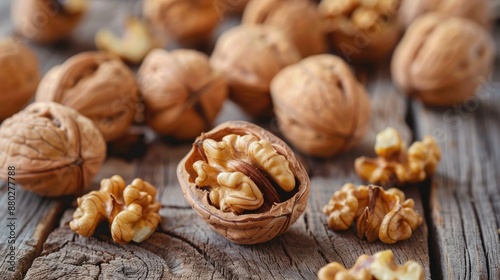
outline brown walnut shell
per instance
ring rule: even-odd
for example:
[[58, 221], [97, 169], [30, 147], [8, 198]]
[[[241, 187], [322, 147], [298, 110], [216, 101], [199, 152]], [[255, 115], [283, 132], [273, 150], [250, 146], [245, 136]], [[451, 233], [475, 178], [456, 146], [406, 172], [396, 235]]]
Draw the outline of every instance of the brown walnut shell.
[[219, 141], [228, 134], [247, 135], [253, 135], [260, 139], [269, 141], [278, 153], [286, 158], [296, 178], [296, 186], [291, 197], [280, 203], [274, 203], [270, 209], [264, 212], [248, 213], [237, 215], [231, 212], [225, 212], [211, 205], [209, 201], [209, 193], [197, 187], [195, 181], [197, 175], [192, 165], [202, 158], [196, 151], [195, 147], [182, 159], [177, 168], [177, 175], [183, 194], [187, 201], [197, 213], [201, 217], [217, 232], [232, 242], [239, 244], [254, 244], [266, 242], [283, 233], [295, 222], [305, 209], [310, 189], [310, 180], [303, 166], [296, 158], [292, 150], [280, 139], [257, 125], [242, 121], [230, 121], [222, 124], [210, 131], [199, 136], [196, 141], [211, 139]]
[[36, 91], [40, 78], [40, 74], [38, 68], [38, 60], [34, 52], [21, 42], [10, 38], [0, 40], [0, 122], [21, 110], [25, 104], [29, 101]]
[[491, 72], [493, 67], [495, 51], [493, 40], [485, 29], [476, 23], [463, 18], [449, 18], [433, 13], [419, 18], [412, 24], [396, 49], [392, 61], [392, 76], [394, 81], [400, 89], [408, 94], [416, 96], [428, 105], [437, 106], [451, 106], [457, 103], [464, 102], [467, 98], [472, 97]]
[[90, 184], [94, 176], [99, 170], [106, 155], [106, 146], [101, 134], [91, 121], [71, 108], [52, 102], [37, 102], [32, 104], [19, 113], [4, 121], [0, 127], [0, 177], [6, 180], [8, 176], [8, 166], [15, 166], [15, 184], [43, 196], [53, 197], [74, 194], [81, 194]]
[[51, 69], [41, 81], [36, 94], [36, 101], [53, 101], [73, 108], [92, 120], [102, 133], [106, 141], [115, 140], [124, 134], [133, 120], [137, 103], [139, 99], [136, 81], [133, 73], [124, 63], [114, 56], [103, 52], [83, 52], [72, 57], [62, 64]]
[[363, 136], [367, 128], [370, 114], [370, 100], [363, 85], [357, 81], [349, 66], [340, 58], [333, 55], [326, 54], [308, 57], [297, 64], [286, 67], [272, 80], [271, 89], [275, 112], [280, 129], [284, 135], [297, 149], [306, 154], [319, 157], [328, 157], [344, 151], [356, 145]]

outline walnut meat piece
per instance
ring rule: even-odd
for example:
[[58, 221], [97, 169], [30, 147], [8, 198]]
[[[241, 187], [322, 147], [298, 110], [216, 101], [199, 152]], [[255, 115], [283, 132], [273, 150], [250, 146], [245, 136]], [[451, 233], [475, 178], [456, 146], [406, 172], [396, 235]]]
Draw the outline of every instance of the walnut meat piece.
[[391, 66], [393, 80], [400, 89], [406, 93], [417, 97], [422, 100], [425, 104], [435, 106], [449, 106], [463, 102], [474, 95], [482, 81], [486, 80], [493, 67], [495, 48], [492, 39], [485, 29], [473, 22], [463, 18], [448, 18], [435, 14], [428, 14], [415, 21], [405, 34], [401, 42], [396, 49], [393, 57]]
[[407, 145], [403, 141], [398, 131], [393, 128], [389, 127], [377, 134], [375, 146], [375, 151], [379, 158], [358, 157], [355, 162], [355, 170], [360, 178], [371, 183], [385, 185], [393, 183], [401, 184], [421, 182], [433, 174], [441, 158], [441, 153], [437, 143], [431, 136], [426, 136], [421, 142], [417, 141], [412, 144], [408, 150]]
[[35, 93], [40, 79], [40, 74], [38, 68], [38, 60], [34, 52], [27, 47], [21, 42], [11, 38], [0, 39], [0, 122], [5, 119], [20, 111]]
[[92, 120], [102, 133], [106, 141], [113, 141], [124, 134], [133, 120], [137, 103], [139, 98], [134, 74], [124, 63], [114, 56], [101, 52], [85, 52], [73, 56], [64, 63], [49, 70], [40, 83], [36, 96], [36, 101], [53, 101], [75, 109]]
[[405, 200], [405, 195], [401, 190], [394, 188], [386, 190], [376, 186], [360, 186], [357, 188], [352, 184], [345, 184], [339, 191], [335, 192], [328, 204], [324, 206], [323, 211], [328, 216], [328, 226], [334, 230], [344, 230], [349, 228], [356, 219], [356, 225], [357, 235], [360, 239], [365, 237], [370, 243], [379, 239], [384, 243], [391, 244], [401, 240], [405, 240], [411, 237], [413, 231], [423, 222], [423, 218], [414, 209], [414, 201], [410, 199]]
[[12, 165], [16, 167], [16, 183], [25, 189], [43, 196], [53, 197], [81, 193], [90, 185], [94, 176], [99, 170], [106, 155], [106, 146], [101, 134], [91, 121], [74, 110], [56, 103], [36, 102], [17, 114], [5, 120], [0, 127], [0, 177], [7, 179], [7, 167]]
[[372, 256], [364, 255], [360, 256], [353, 267], [348, 270], [341, 264], [337, 262], [331, 263], [321, 268], [318, 273], [319, 280], [363, 280], [380, 279], [403, 280], [424, 280], [424, 271], [422, 265], [414, 261], [409, 261], [402, 265], [401, 266], [395, 263], [393, 254], [391, 250], [387, 250], [376, 253]]
[[316, 7], [316, 5], [307, 0], [251, 0], [245, 10], [242, 21], [245, 24], [260, 24], [273, 26], [282, 30], [286, 35], [290, 37], [293, 42], [302, 56], [305, 57], [326, 52], [326, 44], [320, 19]]
[[113, 241], [120, 244], [124, 244], [133, 240], [135, 242], [141, 242], [145, 240], [155, 231], [160, 220], [159, 211], [161, 204], [155, 199], [156, 193], [156, 188], [149, 183], [137, 178], [130, 185], [126, 186], [122, 177], [116, 175], [108, 179], [101, 180], [101, 187], [99, 191], [93, 191], [77, 199], [78, 207], [73, 215], [73, 219], [69, 224], [71, 229], [80, 235], [88, 237], [93, 235], [97, 227], [102, 221], [108, 221]]
[[328, 157], [346, 150], [356, 145], [363, 136], [366, 130], [370, 114], [370, 102], [364, 86], [358, 82], [347, 64], [339, 57], [324, 54], [307, 58], [299, 63], [285, 68], [273, 79], [271, 86], [271, 93], [278, 124], [285, 137], [300, 151], [309, 155], [320, 157]]
[[227, 78], [230, 89], [230, 98], [234, 101], [246, 112], [253, 117], [260, 118], [269, 117], [272, 113], [272, 104], [270, 94], [270, 83], [274, 76], [283, 68], [300, 60], [300, 56], [294, 45], [288, 37], [281, 30], [267, 26], [252, 26], [244, 25], [226, 31], [218, 40], [213, 53], [210, 59], [211, 65], [216, 69], [224, 73]]
[[197, 138], [193, 148], [179, 164], [177, 170], [178, 179], [185, 198], [197, 213], [216, 231], [232, 242], [240, 244], [253, 244], [265, 242], [286, 231], [304, 211], [309, 193], [310, 182], [306, 171], [295, 157], [291, 149], [281, 140], [267, 131], [253, 124], [241, 121], [235, 121], [222, 124]]
[[182, 140], [192, 140], [202, 132], [207, 130], [211, 127], [227, 96], [227, 84], [223, 74], [213, 70], [206, 55], [195, 50], [177, 50], [170, 52], [158, 49], [151, 52], [147, 57], [138, 72], [138, 83], [144, 98], [147, 122], [157, 133], [170, 136]]

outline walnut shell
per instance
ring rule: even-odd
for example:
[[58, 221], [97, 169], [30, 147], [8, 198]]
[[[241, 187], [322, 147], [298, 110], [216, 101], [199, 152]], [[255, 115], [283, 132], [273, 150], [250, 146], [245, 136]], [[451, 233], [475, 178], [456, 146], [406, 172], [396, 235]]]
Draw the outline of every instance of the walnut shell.
[[227, 96], [227, 85], [223, 74], [211, 69], [207, 55], [194, 50], [177, 50], [170, 52], [160, 49], [155, 49], [147, 56], [138, 73], [138, 82], [145, 102], [146, 118], [148, 125], [159, 134], [168, 135], [180, 140], [194, 139], [202, 132], [210, 129]]
[[43, 196], [53, 197], [81, 193], [90, 185], [94, 176], [99, 170], [106, 155], [106, 147], [105, 142], [101, 134], [91, 121], [71, 108], [52, 102], [37, 102], [32, 104], [19, 113], [4, 121], [0, 127], [0, 177], [6, 180], [8, 175], [7, 170], [8, 166], [15, 166], [15, 179], [16, 184], [27, 190], [31, 191]]
[[326, 43], [319, 16], [316, 5], [307, 0], [252, 0], [248, 5], [244, 12], [242, 22], [245, 24], [262, 24], [276, 27], [281, 29], [295, 44], [301, 55], [305, 57], [326, 52]]
[[259, 118], [267, 117], [272, 115], [272, 104], [270, 94], [270, 83], [274, 76], [283, 68], [300, 60], [300, 55], [291, 41], [283, 32], [278, 29], [267, 26], [256, 26], [242, 25], [229, 30], [222, 34], [217, 42], [210, 60], [211, 65], [216, 69], [223, 72], [226, 76], [230, 87], [230, 98], [238, 104], [245, 112], [254, 117]]
[[102, 52], [83, 52], [72, 57], [62, 64], [51, 69], [43, 78], [38, 88], [36, 96], [36, 101], [53, 101], [73, 108], [92, 120], [102, 133], [106, 141], [111, 141], [123, 135], [133, 120], [137, 103], [139, 98], [134, 73], [121, 61], [112, 55]]
[[295, 174], [296, 183], [295, 192], [285, 201], [272, 205], [271, 209], [264, 211], [238, 215], [231, 212], [225, 212], [211, 205], [209, 199], [209, 193], [197, 187], [195, 181], [197, 175], [192, 165], [202, 158], [194, 147], [178, 165], [177, 174], [180, 185], [185, 198], [197, 213], [217, 232], [232, 242], [239, 244], [253, 244], [265, 242], [285, 232], [297, 219], [305, 209], [310, 189], [310, 182], [307, 173], [302, 165], [296, 158], [291, 149], [280, 139], [257, 125], [242, 121], [233, 121], [224, 123], [197, 138], [196, 142], [208, 139], [219, 141], [228, 134], [247, 135], [252, 135], [270, 142], [276, 151], [288, 160], [291, 171]]
[[10, 38], [0, 39], [0, 122], [5, 119], [11, 116], [22, 109], [25, 104], [29, 101], [34, 94], [40, 80], [40, 74], [38, 68], [38, 59], [33, 51], [19, 41]]
[[300, 151], [309, 155], [320, 157], [328, 157], [346, 150], [356, 145], [363, 136], [367, 128], [370, 114], [370, 100], [363, 85], [358, 82], [348, 65], [340, 58], [333, 55], [326, 54], [308, 57], [299, 63], [285, 68], [273, 79], [271, 86], [272, 97], [279, 127], [286, 138]]
[[426, 104], [436, 106], [450, 106], [464, 101], [475, 94], [476, 90], [492, 71], [495, 49], [493, 41], [487, 31], [475, 22], [461, 18], [449, 18], [436, 14], [429, 14], [416, 20], [410, 27], [395, 51], [391, 66], [393, 81], [407, 94], [418, 96]]

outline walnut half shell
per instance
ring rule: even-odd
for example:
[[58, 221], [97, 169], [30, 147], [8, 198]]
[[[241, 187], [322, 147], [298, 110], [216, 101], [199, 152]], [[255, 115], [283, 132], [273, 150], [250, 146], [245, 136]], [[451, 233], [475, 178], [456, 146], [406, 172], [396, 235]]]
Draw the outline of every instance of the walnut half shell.
[[[234, 121], [224, 123], [198, 137], [193, 148], [179, 164], [177, 170], [177, 175], [185, 198], [197, 213], [217, 232], [232, 242], [240, 244], [254, 244], [268, 241], [286, 231], [297, 219], [305, 209], [309, 193], [310, 183], [308, 175], [304, 168], [295, 157], [292, 150], [281, 140], [269, 132], [258, 126], [244, 121]], [[237, 211], [225, 212], [212, 204], [210, 191], [197, 185], [197, 180], [201, 173], [199, 168], [214, 169], [213, 165], [230, 172], [220, 172], [217, 177], [218, 185], [225, 185], [224, 180], [236, 180], [250, 190], [245, 193], [250, 193], [258, 188], [263, 192], [264, 206], [255, 205], [254, 211], [241, 212], [239, 208], [232, 208]], [[218, 155], [211, 152], [201, 153], [197, 144], [205, 142], [219, 151]], [[219, 156], [224, 153], [231, 153], [232, 160], [222, 164]], [[294, 177], [294, 182], [289, 180], [287, 167]], [[222, 149], [231, 142], [234, 148], [226, 150]], [[265, 157], [258, 156], [259, 151], [267, 153]], [[257, 173], [266, 173], [268, 181]], [[200, 161], [211, 163], [200, 166]], [[259, 145], [266, 142], [270, 143], [271, 149], [267, 144]], [[254, 166], [249, 158], [256, 161]], [[283, 190], [278, 189], [275, 185], [279, 185]], [[207, 161], [206, 157], [214, 157]], [[249, 151], [241, 153], [242, 149]], [[256, 186], [250, 186], [253, 181]], [[267, 206], [265, 201], [271, 201]], [[242, 161], [247, 162], [242, 164], [238, 166]], [[273, 191], [268, 188], [277, 188]], [[266, 169], [260, 171], [256, 168]]]

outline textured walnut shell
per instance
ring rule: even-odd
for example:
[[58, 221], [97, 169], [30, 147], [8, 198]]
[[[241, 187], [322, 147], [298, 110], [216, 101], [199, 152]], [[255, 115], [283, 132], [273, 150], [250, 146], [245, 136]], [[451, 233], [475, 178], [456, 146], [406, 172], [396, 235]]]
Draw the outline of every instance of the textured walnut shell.
[[100, 167], [106, 156], [106, 146], [101, 134], [91, 121], [74, 110], [59, 104], [50, 102], [36, 102], [29, 106], [19, 113], [4, 121], [0, 127], [0, 177], [7, 180], [7, 166], [15, 166], [15, 180], [16, 184], [27, 190], [31, 191], [43, 196], [51, 197], [82, 193], [90, 184], [95, 174], [99, 171]]
[[244, 11], [242, 22], [245, 24], [262, 24], [276, 27], [281, 29], [286, 35], [290, 37], [303, 57], [305, 57], [326, 52], [326, 44], [319, 16], [316, 7], [316, 5], [307, 0], [251, 0]]
[[410, 27], [395, 51], [392, 62], [392, 77], [401, 90], [411, 95], [415, 95], [428, 105], [441, 106], [450, 106], [464, 101], [475, 94], [482, 81], [486, 80], [493, 67], [495, 49], [493, 41], [485, 29], [474, 22], [461, 18], [446, 18], [437, 14], [429, 14], [416, 20]]
[[38, 68], [38, 60], [34, 52], [17, 40], [8, 38], [0, 40], [0, 122], [21, 110], [24, 106], [34, 94], [38, 85], [40, 78], [40, 74]]
[[239, 244], [253, 244], [266, 242], [286, 231], [297, 219], [302, 213], [306, 207], [310, 186], [309, 178], [304, 168], [294, 155], [292, 150], [281, 140], [269, 132], [253, 124], [242, 121], [232, 121], [220, 125], [210, 131], [199, 136], [196, 140], [213, 139], [219, 142], [225, 135], [232, 134], [245, 135], [250, 134], [270, 142], [275, 150], [287, 159], [296, 178], [296, 193], [291, 197], [283, 202], [274, 204], [270, 210], [264, 212], [236, 215], [230, 212], [224, 212], [210, 204], [207, 192], [197, 187], [195, 183], [196, 173], [193, 168], [193, 163], [202, 158], [193, 148], [179, 164], [177, 170], [178, 179], [185, 198], [192, 207], [214, 230], [232, 242]]
[[177, 139], [186, 140], [191, 140], [195, 138], [202, 132], [210, 129], [227, 96], [227, 85], [223, 74], [211, 69], [207, 55], [194, 50], [177, 50], [170, 52], [158, 49], [153, 51], [147, 56], [138, 73], [138, 82], [145, 102], [146, 118], [148, 125], [159, 134], [171, 136]]
[[11, 16], [14, 29], [23, 36], [28, 39], [41, 43], [53, 43], [65, 38], [71, 33], [83, 17], [86, 11], [86, 5], [82, 4], [78, 10], [70, 10], [63, 5], [64, 1], [58, 0], [17, 0], [12, 2]]
[[133, 120], [137, 103], [139, 98], [134, 74], [124, 63], [112, 55], [101, 52], [85, 52], [73, 56], [64, 63], [51, 69], [44, 77], [40, 83], [36, 96], [36, 101], [53, 101], [73, 108], [93, 121], [102, 133], [106, 141], [111, 141], [123, 135]]
[[217, 42], [214, 50], [210, 59], [211, 65], [216, 69], [223, 72], [226, 76], [230, 87], [230, 98], [234, 101], [246, 112], [250, 115], [258, 118], [267, 117], [272, 114], [272, 104], [270, 94], [270, 83], [274, 76], [283, 68], [300, 60], [300, 55], [291, 41], [285, 34], [278, 29], [267, 26], [255, 26], [243, 25], [227, 31], [221, 35]]
[[284, 135], [297, 149], [309, 155], [320, 157], [327, 157], [337, 154], [350, 148], [357, 144], [364, 134], [368, 124], [370, 113], [370, 102], [364, 86], [358, 82], [348, 65], [341, 58], [327, 54], [308, 57], [299, 63], [285, 68], [272, 80], [271, 89], [275, 113], [277, 117], [279, 127]]

